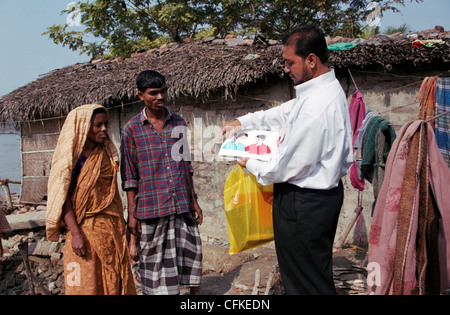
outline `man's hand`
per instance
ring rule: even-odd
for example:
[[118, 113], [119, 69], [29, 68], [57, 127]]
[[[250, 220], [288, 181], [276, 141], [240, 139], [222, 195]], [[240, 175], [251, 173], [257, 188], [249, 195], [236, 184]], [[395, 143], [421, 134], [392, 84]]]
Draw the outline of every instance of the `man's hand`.
[[248, 160], [250, 159], [248, 158], [241, 158], [237, 160], [237, 163], [241, 166], [245, 168]]
[[220, 137], [220, 141], [222, 142], [224, 141], [223, 136], [223, 135], [228, 134], [226, 135], [230, 138], [234, 136], [241, 128], [241, 124], [239, 120], [235, 119], [237, 120], [235, 120], [224, 125], [221, 130]]
[[128, 228], [130, 229], [130, 233], [136, 236], [137, 237], [139, 236], [141, 232], [141, 228], [139, 220], [136, 219], [133, 215], [129, 215], [128, 220]]
[[196, 199], [194, 198], [192, 203], [193, 209], [192, 214], [195, 221], [200, 225], [202, 224], [203, 218], [202, 210], [199, 205]]

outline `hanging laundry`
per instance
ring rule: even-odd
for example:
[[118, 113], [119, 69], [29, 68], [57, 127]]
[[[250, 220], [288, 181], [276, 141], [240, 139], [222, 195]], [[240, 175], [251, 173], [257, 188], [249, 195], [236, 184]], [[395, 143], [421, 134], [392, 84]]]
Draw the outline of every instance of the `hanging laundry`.
[[363, 192], [365, 186], [364, 179], [360, 179], [358, 175], [358, 165], [355, 152], [357, 151], [354, 145], [357, 138], [360, 132], [360, 128], [364, 120], [366, 112], [365, 105], [362, 93], [358, 89], [353, 95], [349, 108], [349, 112], [353, 136], [352, 140], [354, 157], [350, 172], [350, 178], [352, 186]]
[[363, 137], [369, 123], [372, 118], [379, 115], [372, 111], [373, 110], [368, 110], [366, 114], [362, 124], [359, 130], [359, 132], [354, 144], [353, 145], [354, 148], [357, 149], [361, 147], [362, 145]]
[[425, 47], [430, 48], [437, 48], [436, 44], [437, 45], [442, 45], [446, 43], [441, 39], [436, 39], [438, 40], [416, 40], [412, 42], [412, 47], [415, 48], [421, 48]]
[[435, 96], [437, 76], [427, 77], [422, 82], [418, 95], [418, 98], [420, 102], [420, 109], [419, 114], [417, 118], [419, 120], [426, 120], [430, 118], [435, 116]]
[[373, 186], [375, 199], [376, 199], [381, 186], [384, 172], [384, 166], [393, 143], [396, 137], [396, 133], [394, 128], [389, 121], [378, 115], [372, 118], [366, 128], [363, 139], [362, 148], [362, 155], [361, 170], [362, 174]]
[[341, 43], [337, 43], [328, 45], [328, 50], [334, 51], [341, 50], [348, 50], [353, 48], [357, 46], [357, 43], [343, 42]]
[[[434, 125], [435, 129], [436, 141], [440, 151], [442, 154], [449, 168], [450, 166], [450, 113], [436, 119]], [[444, 78], [438, 78], [436, 83], [435, 102], [435, 115], [438, 116], [447, 112], [450, 111], [450, 77]]]
[[450, 184], [450, 172], [438, 149], [432, 128], [421, 119], [403, 126], [392, 146], [392, 151], [387, 160], [385, 178], [379, 195], [371, 225], [368, 254], [369, 265], [378, 267], [377, 278], [373, 286], [368, 287], [368, 293], [377, 294], [438, 294], [450, 286], [450, 196], [447, 191]]

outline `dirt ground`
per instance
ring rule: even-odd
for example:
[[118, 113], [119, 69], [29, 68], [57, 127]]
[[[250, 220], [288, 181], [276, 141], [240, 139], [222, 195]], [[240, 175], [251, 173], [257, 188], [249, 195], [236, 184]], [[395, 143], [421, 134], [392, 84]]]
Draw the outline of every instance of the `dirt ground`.
[[[283, 294], [283, 289], [278, 270], [278, 263], [273, 243], [230, 256], [228, 252], [228, 247], [211, 245], [207, 244], [203, 246], [203, 271], [202, 286], [200, 291], [202, 295], [276, 295]], [[335, 284], [339, 295], [354, 295], [365, 294], [366, 273], [365, 268], [367, 263], [365, 249], [348, 246], [334, 254], [333, 265]]]

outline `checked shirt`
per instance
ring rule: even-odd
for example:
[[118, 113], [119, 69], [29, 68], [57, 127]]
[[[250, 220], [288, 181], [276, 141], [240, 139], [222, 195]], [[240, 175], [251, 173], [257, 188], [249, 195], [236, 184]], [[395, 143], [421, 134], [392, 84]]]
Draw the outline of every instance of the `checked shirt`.
[[130, 209], [135, 218], [139, 220], [163, 217], [168, 215], [186, 213], [190, 211], [191, 193], [189, 178], [192, 169], [190, 161], [179, 157], [190, 157], [187, 141], [187, 127], [183, 118], [166, 109], [168, 113], [161, 136], [156, 131], [145, 115], [145, 109], [129, 121], [123, 128], [121, 144], [121, 168], [122, 186], [124, 190], [135, 188], [138, 192], [135, 202], [134, 209]]

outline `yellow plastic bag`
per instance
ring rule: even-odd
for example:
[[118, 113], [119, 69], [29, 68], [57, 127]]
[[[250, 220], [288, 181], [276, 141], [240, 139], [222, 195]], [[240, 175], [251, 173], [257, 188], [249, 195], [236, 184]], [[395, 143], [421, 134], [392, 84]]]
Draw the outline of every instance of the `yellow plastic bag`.
[[263, 186], [257, 183], [255, 176], [237, 164], [231, 171], [226, 179], [224, 191], [224, 203], [227, 222], [230, 246], [229, 251], [230, 255], [243, 251], [268, 243], [274, 239], [273, 231], [272, 212], [273, 190], [273, 185], [267, 186]]

